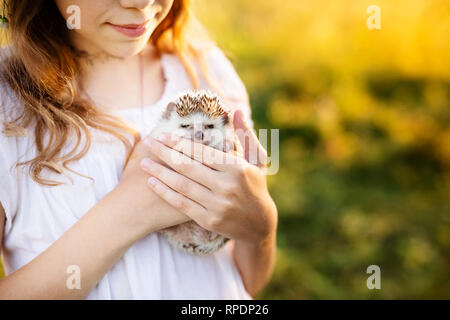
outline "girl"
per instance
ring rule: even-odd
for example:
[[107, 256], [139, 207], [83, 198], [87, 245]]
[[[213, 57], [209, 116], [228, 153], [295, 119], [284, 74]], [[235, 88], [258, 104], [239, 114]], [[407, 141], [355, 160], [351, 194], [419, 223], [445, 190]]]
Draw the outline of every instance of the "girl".
[[[251, 143], [258, 143], [251, 129], [250, 111], [245, 87], [220, 49], [207, 40], [206, 34], [193, 17], [188, 0], [37, 0], [33, 1], [7, 0], [3, 3], [10, 24], [3, 34], [7, 45], [2, 50], [0, 89], [0, 116], [3, 126], [0, 136], [0, 233], [6, 277], [0, 280], [0, 298], [39, 299], [81, 298], [96, 299], [246, 299], [258, 292], [266, 283], [273, 267], [277, 218], [276, 208], [267, 190], [263, 168], [265, 161], [264, 152], [259, 144], [260, 162], [251, 164], [238, 155], [226, 154], [236, 160], [228, 165], [211, 163], [186, 152], [186, 156], [199, 160], [198, 165], [179, 166], [169, 156], [184, 145], [169, 134], [157, 140], [146, 138], [173, 95], [184, 89], [207, 88], [218, 92], [234, 111], [234, 126], [249, 133]], [[233, 239], [221, 250], [207, 256], [193, 256], [172, 247], [154, 231], [191, 220], [208, 229]]]

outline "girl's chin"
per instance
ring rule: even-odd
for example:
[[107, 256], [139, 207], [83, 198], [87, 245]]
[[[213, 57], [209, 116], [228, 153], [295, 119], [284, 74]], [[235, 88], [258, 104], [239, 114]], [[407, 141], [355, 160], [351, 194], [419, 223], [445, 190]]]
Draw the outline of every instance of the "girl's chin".
[[140, 39], [139, 41], [135, 41], [126, 43], [120, 43], [116, 46], [113, 47], [115, 48], [110, 48], [110, 49], [106, 51], [113, 56], [124, 58], [130, 57], [139, 54], [148, 44], [149, 40], [147, 39]]

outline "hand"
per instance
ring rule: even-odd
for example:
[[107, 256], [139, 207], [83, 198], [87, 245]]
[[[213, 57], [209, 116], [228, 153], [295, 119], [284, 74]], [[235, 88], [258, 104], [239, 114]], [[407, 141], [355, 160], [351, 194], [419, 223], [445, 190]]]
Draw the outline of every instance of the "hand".
[[[141, 163], [142, 168], [152, 176], [148, 181], [150, 188], [164, 200], [179, 211], [187, 215], [207, 230], [213, 231], [232, 239], [251, 244], [258, 243], [275, 232], [277, 220], [277, 211], [275, 205], [268, 192], [264, 170], [266, 159], [266, 154], [256, 137], [243, 121], [242, 112], [235, 112], [234, 120], [235, 128], [243, 129], [239, 138], [246, 138], [242, 133], [248, 133], [250, 146], [255, 146], [259, 156], [259, 162], [251, 164], [243, 158], [237, 155], [223, 152], [186, 139], [177, 138], [169, 134], [165, 134], [157, 140], [149, 137], [144, 140], [151, 154], [167, 166], [162, 165], [149, 158], [144, 159]], [[249, 159], [251, 155], [246, 148], [244, 152]], [[243, 140], [239, 141], [246, 146]]]
[[118, 196], [123, 198], [129, 205], [129, 211], [126, 212], [127, 218], [131, 220], [132, 224], [138, 226], [137, 231], [137, 238], [141, 238], [151, 232], [192, 220], [190, 218], [170, 206], [147, 187], [147, 180], [150, 176], [144, 173], [140, 167], [140, 161], [146, 157], [153, 157], [141, 139], [134, 147], [129, 157], [115, 191]]

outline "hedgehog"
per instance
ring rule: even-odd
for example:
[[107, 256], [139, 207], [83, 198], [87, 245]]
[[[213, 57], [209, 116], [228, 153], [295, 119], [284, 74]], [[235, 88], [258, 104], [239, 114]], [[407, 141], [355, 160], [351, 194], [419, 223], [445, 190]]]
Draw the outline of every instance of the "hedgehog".
[[[226, 152], [234, 149], [234, 137], [233, 128], [229, 118], [229, 111], [224, 110], [224, 105], [220, 97], [207, 90], [185, 90], [172, 101], [168, 103], [159, 121], [150, 134], [154, 138], [161, 133], [166, 132], [204, 144], [216, 149]], [[229, 239], [221, 235], [203, 228], [194, 221], [184, 223], [157, 231], [165, 237], [168, 242], [174, 247], [191, 254], [203, 255], [212, 253], [221, 248]]]

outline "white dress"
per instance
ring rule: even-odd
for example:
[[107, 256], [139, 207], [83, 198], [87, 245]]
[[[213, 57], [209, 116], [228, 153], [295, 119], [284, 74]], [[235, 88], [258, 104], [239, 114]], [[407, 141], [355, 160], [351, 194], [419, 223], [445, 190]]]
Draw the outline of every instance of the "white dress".
[[[47, 173], [46, 177], [69, 183], [55, 187], [42, 186], [36, 183], [22, 169], [16, 170], [13, 165], [18, 160], [28, 160], [36, 154], [32, 138], [7, 136], [1, 131], [0, 136], [0, 202], [6, 211], [6, 219], [3, 242], [3, 262], [7, 275], [25, 265], [47, 248], [118, 184], [124, 163], [125, 149], [122, 143], [111, 136], [94, 131], [92, 145], [88, 153], [80, 160], [68, 165], [73, 170], [94, 178], [95, 182], [77, 175], [68, 173], [73, 180], [73, 184], [64, 176]], [[252, 299], [244, 287], [240, 274], [232, 259], [230, 241], [225, 247], [213, 254], [205, 256], [194, 256], [173, 248], [157, 233], [152, 233], [131, 246], [124, 255], [104, 276], [90, 293], [87, 299]], [[161, 115], [169, 100], [182, 90], [192, 88], [187, 74], [182, 64], [176, 55], [163, 53], [161, 59], [166, 82], [163, 96], [154, 104], [146, 107], [114, 111], [140, 132], [143, 138], [149, 133]], [[232, 106], [243, 110], [252, 125], [246, 89], [231, 63], [219, 48], [214, 46], [207, 54], [209, 66], [222, 85], [226, 94], [245, 100]], [[7, 86], [0, 83], [0, 121], [9, 120], [11, 114], [20, 108]], [[200, 87], [210, 89], [205, 79], [200, 77]], [[195, 64], [196, 70], [200, 71], [199, 65]]]

